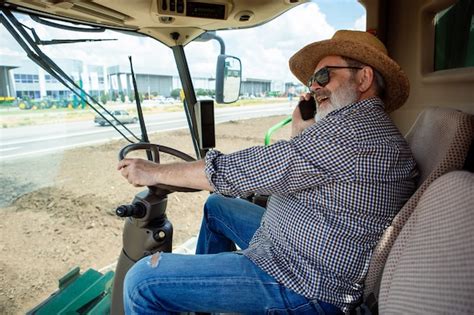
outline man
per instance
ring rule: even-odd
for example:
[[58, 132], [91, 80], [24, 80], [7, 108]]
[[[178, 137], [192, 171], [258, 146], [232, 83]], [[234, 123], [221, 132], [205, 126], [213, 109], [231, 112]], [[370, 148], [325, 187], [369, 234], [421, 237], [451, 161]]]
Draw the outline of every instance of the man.
[[[288, 141], [281, 141], [267, 147], [254, 147], [227, 155], [211, 150], [202, 161], [162, 165], [139, 159], [123, 159], [118, 167], [131, 184], [139, 186], [165, 184], [215, 191], [205, 204], [203, 221], [197, 245], [197, 255], [155, 254], [140, 261], [126, 275], [124, 300], [126, 312], [140, 314], [164, 314], [181, 311], [198, 311], [291, 314], [336, 314], [350, 310], [361, 298], [364, 281], [372, 251], [385, 229], [414, 190], [417, 171], [408, 145], [386, 113], [402, 106], [408, 96], [408, 79], [398, 65], [388, 57], [385, 47], [376, 37], [366, 32], [338, 31], [332, 39], [311, 44], [303, 48], [290, 59], [290, 68], [297, 78], [308, 85], [317, 102], [317, 120], [303, 121], [297, 108], [293, 114], [293, 138]], [[267, 210], [242, 199], [222, 196], [244, 196], [252, 192], [271, 195]], [[233, 251], [237, 244], [243, 251]]]

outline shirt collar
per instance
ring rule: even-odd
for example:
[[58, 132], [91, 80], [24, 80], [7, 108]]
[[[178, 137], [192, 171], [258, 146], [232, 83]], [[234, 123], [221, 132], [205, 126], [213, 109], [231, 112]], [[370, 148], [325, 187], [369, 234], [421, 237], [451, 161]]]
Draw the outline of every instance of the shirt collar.
[[335, 110], [329, 113], [325, 118], [344, 113], [357, 109], [365, 107], [369, 107], [378, 106], [383, 109], [384, 109], [384, 105], [382, 101], [379, 97], [375, 96], [370, 98], [359, 101], [343, 107]]

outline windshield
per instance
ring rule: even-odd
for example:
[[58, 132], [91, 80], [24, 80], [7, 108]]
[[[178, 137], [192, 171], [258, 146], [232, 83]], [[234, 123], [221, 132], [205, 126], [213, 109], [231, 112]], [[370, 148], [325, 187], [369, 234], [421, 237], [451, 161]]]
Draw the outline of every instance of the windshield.
[[[77, 95], [68, 90], [55, 78], [30, 60], [4, 27], [0, 28], [1, 45], [0, 49], [1, 91], [0, 99], [1, 139], [0, 163], [1, 171], [0, 206], [3, 219], [0, 238], [2, 253], [0, 264], [3, 276], [0, 286], [0, 313], [23, 313], [44, 299], [56, 289], [56, 280], [74, 267], [102, 269], [114, 263], [120, 252], [123, 220], [114, 214], [118, 205], [130, 203], [136, 194], [144, 189], [131, 187], [116, 170], [118, 151], [130, 142], [112, 128], [117, 127], [133, 142], [142, 139], [129, 60], [131, 55], [138, 91], [150, 142], [172, 147], [195, 157], [182, 102], [183, 94], [172, 50], [154, 39], [117, 32], [85, 33], [62, 30], [36, 23], [26, 15], [16, 15], [17, 19], [36, 33], [42, 41], [89, 39], [93, 41], [40, 46], [82, 90]], [[226, 42], [226, 53], [240, 57], [242, 64], [242, 84], [238, 103], [215, 105], [216, 135], [216, 149], [227, 153], [255, 145], [262, 145], [266, 130], [292, 113], [298, 97], [306, 88], [292, 76], [288, 68], [288, 59], [297, 50], [310, 42], [331, 37], [336, 30], [342, 28], [365, 28], [364, 9], [355, 1], [340, 1], [338, 5], [351, 7], [343, 21], [336, 17], [337, 1], [304, 4], [257, 28], [216, 32]], [[167, 214], [174, 227], [173, 245], [178, 246], [196, 235], [200, 225], [203, 204], [209, 194], [203, 192], [175, 193], [169, 195]], [[217, 57], [221, 47], [214, 41], [189, 43], [185, 49], [197, 100], [214, 99]], [[105, 121], [80, 96], [84, 92], [93, 97], [120, 121], [119, 123], [105, 115], [111, 123]], [[275, 134], [273, 140], [289, 138], [290, 131], [286, 129]], [[162, 160], [170, 162], [173, 158], [163, 156]], [[147, 157], [142, 152], [133, 156]], [[95, 106], [99, 112], [105, 113], [99, 106]]]

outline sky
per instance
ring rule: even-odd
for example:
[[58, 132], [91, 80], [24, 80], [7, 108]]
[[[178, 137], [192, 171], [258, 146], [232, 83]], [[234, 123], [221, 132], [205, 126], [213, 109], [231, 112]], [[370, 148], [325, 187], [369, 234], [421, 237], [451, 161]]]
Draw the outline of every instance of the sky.
[[[314, 1], [300, 5], [265, 24], [255, 28], [216, 32], [226, 43], [226, 54], [237, 56], [242, 60], [242, 77], [247, 78], [274, 80], [286, 82], [298, 82], [288, 69], [288, 60], [297, 50], [312, 42], [330, 38], [337, 29], [350, 29], [365, 30], [365, 10], [357, 0], [314, 0]], [[135, 73], [178, 74], [171, 49], [153, 39], [128, 35], [109, 31], [102, 33], [83, 33], [72, 35], [72, 32], [50, 28], [23, 18], [25, 25], [33, 26], [42, 40], [77, 37], [82, 38], [114, 38], [119, 40], [102, 42], [44, 46], [43, 51], [53, 57], [77, 59], [89, 64], [110, 66], [118, 64], [129, 69], [128, 56], [132, 56]], [[220, 47], [217, 41], [189, 43], [185, 49], [192, 76], [207, 77], [215, 77], [215, 66]], [[25, 56], [25, 54], [7, 31], [0, 25], [0, 63], [10, 56]]]

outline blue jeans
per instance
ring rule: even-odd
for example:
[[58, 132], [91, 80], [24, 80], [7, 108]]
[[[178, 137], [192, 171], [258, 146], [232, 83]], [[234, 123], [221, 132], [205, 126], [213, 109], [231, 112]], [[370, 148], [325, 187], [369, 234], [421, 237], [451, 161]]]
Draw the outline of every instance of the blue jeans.
[[204, 208], [204, 215], [197, 246], [197, 255], [184, 255], [165, 253], [158, 253], [144, 258], [135, 264], [126, 275], [124, 287], [124, 305], [126, 314], [169, 314], [189, 311], [200, 312], [234, 312], [252, 314], [337, 314], [341, 311], [332, 305], [315, 300], [309, 300], [282, 285], [239, 252], [233, 251], [236, 243], [242, 249], [246, 249], [259, 224], [265, 209], [244, 200], [227, 198], [213, 193], [208, 199]]

